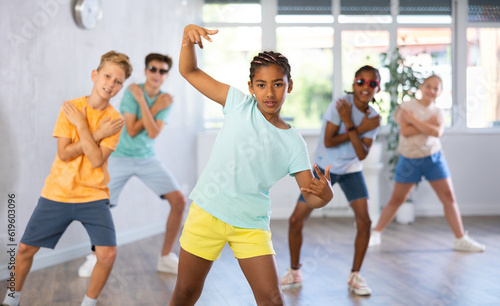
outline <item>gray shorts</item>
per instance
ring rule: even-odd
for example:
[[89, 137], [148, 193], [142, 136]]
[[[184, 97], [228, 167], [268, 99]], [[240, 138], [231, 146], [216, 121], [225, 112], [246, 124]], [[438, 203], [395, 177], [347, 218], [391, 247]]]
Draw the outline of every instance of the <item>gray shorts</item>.
[[70, 224], [74, 221], [80, 221], [87, 231], [92, 244], [98, 246], [116, 246], [116, 237], [113, 220], [110, 212], [108, 199], [82, 203], [71, 203], [59, 202], [40, 197], [37, 205], [31, 216], [21, 240], [22, 244], [39, 247], [54, 248], [62, 235]]
[[119, 196], [125, 185], [132, 176], [136, 176], [142, 181], [154, 192], [161, 198], [168, 193], [181, 189], [177, 181], [166, 167], [161, 162], [157, 157], [154, 157], [143, 159], [128, 157], [116, 157], [110, 156], [108, 163], [108, 169], [110, 176], [110, 181], [108, 185], [110, 192], [110, 202], [112, 207], [117, 205]]

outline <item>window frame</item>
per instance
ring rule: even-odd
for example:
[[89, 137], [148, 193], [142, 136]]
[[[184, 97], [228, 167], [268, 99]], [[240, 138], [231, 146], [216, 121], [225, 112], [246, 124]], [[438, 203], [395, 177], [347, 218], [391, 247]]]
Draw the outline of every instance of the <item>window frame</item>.
[[[274, 50], [276, 45], [276, 31], [278, 27], [333, 27], [334, 39], [333, 53], [337, 55], [333, 59], [332, 99], [343, 94], [342, 82], [335, 80], [342, 75], [341, 36], [342, 31], [380, 30], [389, 32], [389, 53], [397, 47], [397, 34], [398, 28], [450, 28], [452, 35], [452, 97], [453, 101], [452, 112], [452, 126], [446, 128], [446, 132], [459, 133], [476, 133], [481, 134], [500, 133], [500, 127], [472, 128], [467, 127], [466, 109], [467, 105], [465, 84], [467, 84], [466, 74], [467, 66], [467, 41], [466, 32], [467, 28], [480, 28], [485, 27], [500, 28], [500, 22], [468, 22], [468, 1], [462, 1], [452, 0], [451, 15], [451, 23], [397, 23], [399, 0], [391, 0], [391, 22], [387, 23], [339, 23], [340, 5], [340, 0], [332, 0], [332, 8], [333, 22], [323, 23], [277, 23], [275, 17], [278, 11], [278, 0], [261, 0], [262, 18], [261, 23], [242, 23], [234, 24], [222, 22], [212, 22], [203, 24], [208, 28], [249, 26], [256, 27], [260, 26], [262, 30], [262, 50]], [[318, 129], [300, 129], [301, 132], [313, 133]], [[384, 125], [381, 130], [381, 134], [387, 133], [388, 128]]]

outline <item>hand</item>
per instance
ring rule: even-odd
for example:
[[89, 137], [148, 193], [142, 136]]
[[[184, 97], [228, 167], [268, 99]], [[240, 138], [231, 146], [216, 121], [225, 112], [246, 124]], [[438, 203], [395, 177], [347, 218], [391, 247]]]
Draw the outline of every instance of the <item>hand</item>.
[[164, 109], [165, 109], [170, 106], [173, 102], [173, 98], [170, 94], [166, 93], [165, 94], [161, 94], [155, 101], [151, 109], [153, 113], [153, 107], [155, 111], [157, 113]]
[[145, 99], [143, 99], [144, 95], [142, 88], [138, 85], [134, 83], [128, 87], [128, 89], [132, 94], [137, 102], [144, 100], [145, 102]]
[[109, 117], [99, 122], [97, 130], [101, 133], [102, 137], [102, 139], [109, 137], [115, 134], [120, 131], [123, 127], [125, 123], [124, 119], [120, 117], [120, 118], [113, 119], [113, 120]]
[[378, 115], [371, 118], [369, 118], [369, 109], [367, 109], [365, 115], [362, 120], [358, 128], [358, 132], [362, 133], [368, 131], [370, 131], [380, 126], [381, 117]]
[[349, 127], [353, 126], [351, 115], [352, 103], [347, 103], [345, 99], [339, 99], [337, 105], [336, 103], [336, 108], [339, 114], [340, 118], [344, 123], [347, 127]]
[[83, 107], [81, 112], [79, 111], [77, 107], [70, 103], [71, 102], [66, 101], [63, 105], [63, 111], [65, 114], [69, 122], [77, 128], [80, 128], [87, 124], [86, 119], [86, 106]]
[[190, 43], [194, 44], [198, 44], [201, 49], [203, 49], [203, 45], [201, 37], [205, 38], [207, 41], [212, 42], [212, 40], [209, 35], [214, 35], [218, 33], [218, 30], [209, 30], [205, 28], [195, 25], [192, 24], [185, 27], [183, 36], [182, 45], [183, 47], [188, 45]]
[[314, 195], [326, 202], [329, 202], [333, 197], [333, 190], [331, 184], [330, 174], [330, 170], [331, 166], [327, 166], [323, 175], [320, 170], [315, 164], [314, 166], [315, 171], [319, 178], [317, 180], [314, 176], [311, 180], [311, 183], [308, 188], [301, 188], [301, 191], [307, 193]]

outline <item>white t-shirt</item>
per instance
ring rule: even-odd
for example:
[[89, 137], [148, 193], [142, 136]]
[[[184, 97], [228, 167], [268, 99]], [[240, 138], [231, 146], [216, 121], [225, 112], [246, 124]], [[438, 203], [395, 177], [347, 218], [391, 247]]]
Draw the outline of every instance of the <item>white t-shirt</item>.
[[[362, 171], [362, 164], [358, 158], [351, 141], [347, 141], [334, 147], [326, 148], [324, 143], [325, 131], [327, 122], [330, 122], [339, 127], [338, 134], [342, 134], [346, 133], [346, 127], [343, 121], [341, 121], [340, 116], [336, 108], [336, 106], [340, 99], [345, 99], [347, 103], [352, 103], [351, 114], [352, 121], [355, 126], [359, 126], [364, 118], [365, 113], [361, 111], [354, 105], [353, 97], [352, 93], [338, 98], [330, 104], [323, 117], [323, 125], [314, 158], [315, 163], [324, 170], [329, 164], [331, 167], [330, 172], [338, 175]], [[360, 139], [365, 138], [375, 139], [380, 127], [378, 127], [359, 135]], [[379, 115], [373, 107], [369, 106], [369, 118]]]
[[[431, 136], [421, 133], [413, 136], [405, 137], [400, 132], [399, 137], [398, 153], [407, 158], [421, 158], [429, 156], [441, 150], [442, 146], [438, 137]], [[407, 110], [413, 113], [416, 118], [421, 121], [426, 121], [434, 116], [438, 116], [443, 121], [443, 114], [441, 109], [439, 109], [433, 102], [428, 106], [423, 105], [414, 98], [410, 101], [402, 103], [399, 107]], [[400, 123], [398, 116], [396, 116], [396, 122]]]

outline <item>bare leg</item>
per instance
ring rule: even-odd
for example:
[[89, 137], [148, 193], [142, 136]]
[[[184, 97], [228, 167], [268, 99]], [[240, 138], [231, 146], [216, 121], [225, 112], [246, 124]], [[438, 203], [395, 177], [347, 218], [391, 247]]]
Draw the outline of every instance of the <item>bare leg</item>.
[[87, 293], [88, 297], [96, 300], [104, 287], [112, 270], [117, 253], [117, 248], [113, 246], [96, 246], [95, 249], [96, 249], [95, 253], [97, 258], [97, 262], [92, 273], [89, 286]]
[[357, 231], [354, 246], [354, 257], [353, 261], [352, 272], [356, 272], [360, 271], [368, 246], [370, 236], [371, 224], [370, 215], [369, 217], [367, 198], [363, 199], [359, 199], [351, 202], [350, 204], [354, 212], [356, 221]]
[[375, 228], [375, 231], [382, 232], [388, 224], [392, 221], [395, 216], [397, 211], [401, 205], [405, 202], [409, 195], [411, 191], [415, 185], [414, 183], [401, 183], [395, 182], [394, 189], [391, 198], [387, 204], [384, 208], [381, 214], [377, 224]]
[[172, 251], [174, 243], [177, 239], [182, 223], [183, 215], [186, 205], [186, 199], [184, 195], [179, 191], [173, 191], [163, 196], [170, 204], [171, 208], [168, 219], [166, 225], [166, 229], [162, 251], [162, 256], [168, 255]]
[[288, 235], [291, 265], [294, 268], [298, 268], [300, 264], [300, 252], [303, 240], [302, 230], [306, 221], [309, 217], [313, 209], [308, 206], [305, 202], [298, 201], [296, 206], [289, 220], [289, 231]]
[[259, 305], [285, 305], [284, 297], [280, 289], [279, 278], [274, 255], [265, 255], [238, 260], [241, 268], [251, 287], [258, 306]]
[[179, 266], [177, 280], [169, 305], [180, 305], [178, 306], [194, 305], [199, 298], [202, 292], [205, 280], [212, 266], [213, 261], [206, 260], [190, 253], [181, 248], [179, 259]]
[[451, 179], [447, 177], [447, 179], [438, 180], [434, 181], [429, 181], [429, 183], [436, 193], [443, 205], [444, 211], [445, 216], [456, 238], [461, 238], [465, 234], [464, 230], [461, 216], [459, 208], [456, 201], [454, 190]]
[[15, 258], [15, 266], [13, 270], [15, 274], [15, 291], [18, 292], [22, 290], [25, 281], [27, 276], [28, 275], [32, 265], [34, 256], [38, 251], [41, 247], [30, 246], [19, 242], [19, 248]]

